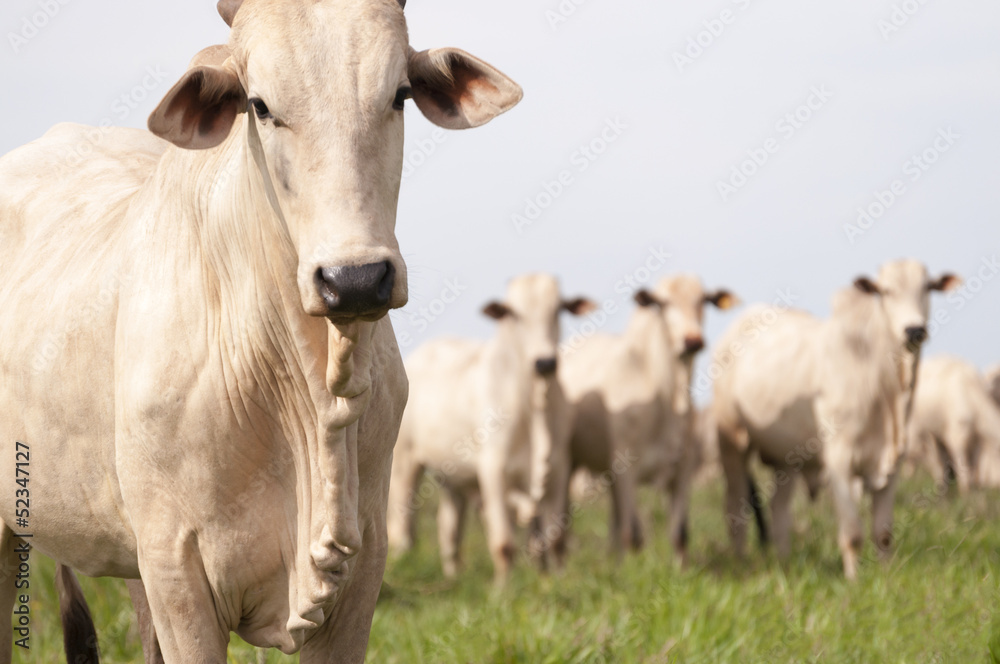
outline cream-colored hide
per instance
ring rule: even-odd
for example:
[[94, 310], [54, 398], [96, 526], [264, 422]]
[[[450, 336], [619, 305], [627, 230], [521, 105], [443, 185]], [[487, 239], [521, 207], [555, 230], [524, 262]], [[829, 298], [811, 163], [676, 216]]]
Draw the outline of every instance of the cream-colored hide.
[[950, 470], [961, 493], [965, 493], [969, 488], [981, 485], [998, 486], [1000, 467], [1000, 407], [993, 399], [985, 378], [968, 362], [952, 356], [936, 356], [922, 361], [919, 369], [910, 428], [910, 450], [913, 456], [924, 463], [939, 484], [947, 482]]
[[[406, 275], [394, 234], [403, 145], [403, 101], [412, 94], [425, 114], [446, 127], [476, 126], [514, 105], [521, 96], [516, 84], [472, 56], [450, 49], [416, 53], [410, 49], [402, 9], [395, 0], [245, 0], [221, 4], [232, 26], [227, 55], [216, 51], [195, 62], [149, 118], [151, 133], [120, 129], [105, 131], [95, 145], [90, 129], [63, 124], [0, 160], [0, 391], [0, 454], [14, 462], [16, 441], [30, 446], [31, 517], [27, 527], [17, 525], [13, 491], [0, 496], [3, 553], [9, 564], [17, 532], [30, 531], [36, 549], [89, 575], [141, 578], [165, 662], [171, 664], [224, 663], [231, 630], [256, 645], [302, 652], [301, 662], [362, 662], [387, 551], [385, 516], [392, 451], [408, 388], [387, 311], [407, 302]], [[86, 161], [68, 168], [64, 157], [85, 143], [93, 149]], [[10, 612], [15, 590], [10, 576], [0, 592], [0, 610]], [[10, 661], [10, 622], [3, 628], [0, 661]]]
[[445, 338], [423, 345], [405, 362], [412, 395], [405, 412], [394, 455], [388, 517], [390, 546], [399, 551], [412, 547], [415, 517], [426, 496], [417, 492], [425, 471], [439, 488], [438, 532], [444, 574], [454, 576], [460, 567], [459, 549], [465, 513], [470, 497], [478, 491], [481, 497], [488, 544], [498, 583], [507, 577], [515, 550], [511, 498], [526, 495], [533, 524], [535, 548], [542, 554], [551, 553], [560, 565], [564, 547], [565, 500], [569, 469], [568, 450], [569, 409], [558, 378], [556, 351], [559, 338], [559, 315], [562, 310], [578, 315], [590, 310], [594, 305], [585, 299], [562, 300], [556, 279], [546, 274], [530, 274], [510, 280], [504, 301], [487, 304], [483, 312], [497, 321], [497, 335], [487, 343]]
[[612, 520], [609, 531], [613, 548], [618, 552], [624, 547], [638, 548], [642, 542], [636, 502], [637, 484], [650, 483], [665, 490], [671, 497], [669, 527], [671, 540], [682, 563], [686, 555], [688, 510], [691, 483], [700, 455], [700, 444], [694, 436], [694, 411], [690, 398], [693, 358], [704, 346], [702, 326], [704, 304], [710, 303], [724, 310], [736, 302], [728, 291], [706, 293], [695, 275], [665, 277], [653, 291], [641, 290], [635, 296], [638, 306], [622, 336], [594, 335], [578, 347], [567, 347], [563, 354], [563, 382], [574, 411], [571, 444], [572, 465], [611, 478]]
[[858, 478], [873, 497], [873, 538], [882, 553], [891, 547], [892, 513], [897, 462], [904, 450], [905, 433], [920, 345], [925, 340], [930, 291], [950, 289], [958, 280], [949, 274], [932, 281], [920, 262], [905, 260], [883, 264], [876, 282], [863, 277], [834, 296], [831, 318], [822, 321], [802, 311], [752, 308], [732, 325], [714, 350], [713, 363], [720, 375], [715, 379], [713, 409], [718, 428], [720, 456], [727, 481], [726, 516], [734, 546], [742, 554], [747, 523], [751, 517], [747, 465], [751, 452], [776, 470], [771, 501], [774, 537], [779, 555], [787, 556], [790, 550], [790, 505], [795, 479], [801, 474], [815, 494], [824, 468], [834, 492], [839, 524], [839, 542], [846, 577], [854, 578], [862, 540], [858, 506], [850, 485]]

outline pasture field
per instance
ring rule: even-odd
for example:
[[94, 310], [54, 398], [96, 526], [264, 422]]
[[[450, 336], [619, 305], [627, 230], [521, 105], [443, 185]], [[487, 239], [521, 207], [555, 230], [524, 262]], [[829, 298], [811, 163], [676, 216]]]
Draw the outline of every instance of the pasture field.
[[[834, 535], [833, 508], [827, 491], [812, 505], [800, 490], [795, 507], [797, 529], [791, 558], [784, 566], [755, 548], [742, 562], [730, 555], [721, 510], [722, 481], [718, 478], [695, 490], [691, 516], [691, 563], [679, 571], [665, 537], [665, 514], [658, 498], [648, 491], [644, 494], [646, 549], [615, 564], [607, 552], [607, 500], [586, 504], [576, 519], [568, 567], [559, 574], [543, 576], [521, 560], [507, 588], [499, 591], [492, 588], [490, 565], [479, 520], [471, 513], [465, 543], [466, 569], [458, 581], [446, 581], [440, 573], [431, 503], [421, 513], [419, 547], [389, 564], [371, 635], [369, 663], [459, 662], [468, 663], [673, 663], [677, 662], [1000, 663], [1000, 492], [979, 492], [963, 498], [939, 495], [932, 484], [922, 476], [903, 482], [897, 500], [897, 550], [889, 563], [876, 562], [872, 544], [867, 541], [857, 584], [844, 582]], [[134, 618], [123, 581], [83, 579], [82, 583], [96, 620], [104, 663], [142, 662]], [[63, 662], [52, 563], [33, 553], [31, 576], [31, 652], [16, 650], [14, 662]], [[299, 661], [273, 651], [265, 658], [234, 637], [228, 661], [240, 663]]]

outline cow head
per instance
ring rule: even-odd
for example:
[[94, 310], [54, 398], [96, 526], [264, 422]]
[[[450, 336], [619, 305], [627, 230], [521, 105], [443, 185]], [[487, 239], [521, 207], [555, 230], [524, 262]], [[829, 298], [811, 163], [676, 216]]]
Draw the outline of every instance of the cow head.
[[394, 0], [220, 0], [219, 12], [232, 28], [225, 60], [194, 63], [149, 118], [149, 130], [184, 149], [225, 149], [224, 163], [252, 160], [251, 177], [285, 227], [298, 258], [297, 285], [305, 313], [341, 322], [378, 319], [407, 301], [406, 269], [393, 234], [403, 158], [403, 107], [411, 97], [424, 115], [437, 125], [454, 129], [479, 126], [517, 104], [522, 90], [498, 70], [461, 50], [444, 49], [416, 52], [410, 48], [401, 3]]
[[866, 294], [877, 297], [899, 348], [905, 348], [911, 352], [916, 351], [927, 338], [927, 325], [931, 291], [946, 291], [959, 286], [960, 280], [954, 275], [946, 272], [937, 278], [930, 278], [924, 265], [917, 260], [908, 259], [885, 263], [879, 270], [877, 281], [863, 276], [854, 281], [855, 288]]
[[544, 377], [554, 376], [557, 368], [557, 347], [560, 336], [559, 313], [566, 310], [576, 316], [592, 311], [596, 307], [590, 300], [583, 298], [565, 300], [561, 298], [557, 280], [548, 274], [529, 274], [512, 279], [508, 285], [505, 302], [493, 301], [484, 306], [483, 313], [501, 323], [530, 363], [535, 374]]
[[722, 310], [728, 309], [738, 303], [737, 298], [724, 288], [713, 292], [706, 292], [697, 276], [685, 274], [662, 278], [654, 291], [640, 290], [635, 294], [634, 299], [642, 307], [659, 307], [664, 319], [670, 346], [680, 359], [692, 359], [704, 346], [703, 325], [704, 305], [711, 304]]

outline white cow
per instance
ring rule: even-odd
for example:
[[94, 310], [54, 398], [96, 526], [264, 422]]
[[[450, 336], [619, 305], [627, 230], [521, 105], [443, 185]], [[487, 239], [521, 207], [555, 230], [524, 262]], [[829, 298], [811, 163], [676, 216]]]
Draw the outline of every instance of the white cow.
[[611, 544], [617, 552], [625, 547], [640, 548], [642, 537], [637, 511], [637, 486], [641, 483], [655, 484], [671, 497], [669, 535], [681, 562], [686, 558], [687, 516], [691, 483], [701, 453], [694, 434], [694, 411], [689, 397], [694, 357], [704, 346], [702, 326], [704, 304], [710, 303], [723, 310], [735, 304], [735, 298], [726, 290], [706, 293], [696, 275], [679, 275], [662, 279], [653, 291], [641, 290], [634, 295], [638, 306], [622, 336], [594, 335], [578, 346], [565, 347], [563, 381], [574, 410], [571, 446], [573, 468], [583, 468], [612, 479]]
[[715, 380], [713, 409], [717, 423], [720, 454], [727, 481], [726, 515], [735, 549], [742, 554], [751, 507], [745, 502], [749, 493], [747, 463], [753, 452], [776, 471], [772, 507], [774, 536], [779, 556], [790, 552], [791, 501], [795, 478], [801, 473], [813, 494], [819, 489], [822, 470], [826, 470], [835, 498], [839, 523], [839, 542], [846, 576], [854, 579], [862, 538], [857, 502], [850, 485], [858, 477], [873, 497], [873, 536], [880, 551], [887, 552], [891, 547], [892, 511], [897, 461], [904, 449], [905, 430], [921, 343], [925, 340], [930, 290], [947, 290], [959, 282], [952, 274], [929, 280], [925, 266], [911, 259], [884, 264], [876, 282], [863, 276], [834, 296], [831, 317], [824, 321], [797, 310], [751, 309], [732, 325], [716, 348], [713, 361], [719, 375]]
[[1000, 456], [1000, 408], [992, 398], [986, 381], [972, 365], [956, 357], [948, 356], [937, 356], [924, 360], [920, 365], [914, 399], [913, 415], [910, 424], [910, 446], [916, 456], [924, 461], [938, 483], [946, 483], [950, 470], [961, 493], [965, 493], [970, 487], [985, 484], [996, 485], [996, 473]]
[[513, 493], [528, 495], [535, 530], [560, 564], [563, 551], [562, 517], [565, 513], [565, 487], [568, 482], [568, 445], [569, 409], [557, 376], [556, 348], [559, 340], [559, 313], [564, 310], [579, 316], [594, 307], [588, 299], [562, 300], [556, 279], [546, 274], [530, 274], [510, 280], [504, 301], [486, 304], [482, 312], [497, 321], [497, 336], [486, 342], [442, 338], [424, 345], [406, 360], [413, 395], [405, 411], [393, 460], [388, 519], [390, 546], [400, 551], [412, 547], [416, 511], [422, 502], [416, 490], [425, 471], [440, 488], [438, 516], [439, 545], [445, 575], [451, 577], [459, 571], [459, 550], [466, 508], [471, 494], [480, 493], [488, 543], [498, 583], [507, 577], [515, 549], [511, 514]]
[[[86, 574], [142, 579], [139, 611], [149, 610], [165, 662], [224, 663], [231, 630], [255, 645], [302, 652], [301, 662], [362, 662], [387, 551], [385, 516], [392, 451], [408, 388], [387, 311], [407, 302], [406, 272], [394, 234], [403, 145], [403, 102], [411, 95], [427, 117], [446, 128], [476, 127], [513, 106], [522, 95], [515, 83], [474, 57], [451, 48], [415, 53], [409, 46], [401, 4], [386, 0], [223, 0], [218, 7], [233, 28], [224, 62], [216, 49], [184, 74], [149, 118], [150, 133], [124, 129], [105, 132], [83, 164], [63, 169], [63, 157], [94, 136], [84, 127], [64, 125], [0, 159], [0, 445], [4, 459], [23, 451], [33, 508], [25, 518], [12, 490], [0, 496], [0, 551], [9, 565], [27, 532], [36, 549]], [[0, 610], [10, 614], [16, 597], [13, 575], [2, 583]], [[0, 661], [10, 662], [11, 625], [5, 621]]]

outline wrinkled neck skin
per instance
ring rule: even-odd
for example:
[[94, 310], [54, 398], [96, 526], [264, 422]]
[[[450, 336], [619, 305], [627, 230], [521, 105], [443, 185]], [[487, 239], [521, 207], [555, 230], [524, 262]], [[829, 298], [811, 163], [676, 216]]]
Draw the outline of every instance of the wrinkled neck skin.
[[625, 332], [626, 343], [632, 353], [636, 355], [642, 364], [644, 373], [662, 396], [673, 401], [677, 385], [674, 367], [675, 353], [670, 344], [667, 326], [658, 307], [637, 307]]
[[555, 457], [568, 442], [568, 422], [567, 403], [557, 376], [553, 375], [547, 377], [535, 376], [532, 381], [531, 392], [531, 472], [529, 494], [536, 506], [544, 498], [552, 474]]
[[[869, 419], [880, 427], [880, 443], [876, 445], [859, 445], [853, 450], [855, 471], [862, 475], [870, 489], [882, 489], [894, 474], [905, 448], [906, 425], [909, 415], [919, 355], [898, 346], [887, 317], [879, 304], [865, 300], [866, 306], [848, 307], [831, 319], [835, 336], [830, 341], [836, 346], [828, 351], [831, 364], [825, 378], [828, 390], [833, 382], [837, 399], [855, 403], [854, 413], [869, 413]], [[863, 427], [865, 422], [859, 421], [852, 424]], [[863, 428], [857, 433], [866, 434]]]
[[499, 366], [508, 368], [502, 377], [503, 381], [512, 380], [513, 395], [518, 401], [518, 413], [526, 416], [530, 448], [530, 458], [529, 495], [536, 509], [543, 497], [551, 473], [554, 452], [564, 434], [559, 429], [565, 401], [557, 376], [543, 377], [538, 375], [534, 367], [534, 361], [525, 351], [513, 324], [501, 320], [496, 335], [492, 341], [492, 352], [503, 358]]
[[357, 557], [348, 560], [335, 576], [318, 569], [313, 559], [326, 560], [331, 568], [347, 557], [333, 545], [346, 546], [356, 552], [360, 545], [358, 458], [357, 422], [370, 402], [374, 322], [339, 324], [305, 314], [296, 280], [298, 261], [294, 236], [278, 209], [260, 154], [254, 155], [254, 141], [260, 142], [246, 113], [240, 114], [227, 140], [218, 149], [201, 151], [168, 150], [169, 171], [188, 173], [187, 182], [196, 183], [196, 191], [183, 193], [197, 202], [194, 223], [201, 251], [207, 292], [219, 314], [219, 342], [224, 346], [223, 356], [231, 359], [241, 395], [229, 395], [238, 405], [245, 394], [259, 395], [275, 422], [268, 444], [287, 446], [274, 454], [291, 457], [295, 474], [296, 519], [294, 549], [284, 561], [288, 574], [288, 631], [291, 642], [276, 644], [287, 652], [299, 649], [306, 638], [333, 613], [332, 608], [352, 574]]

